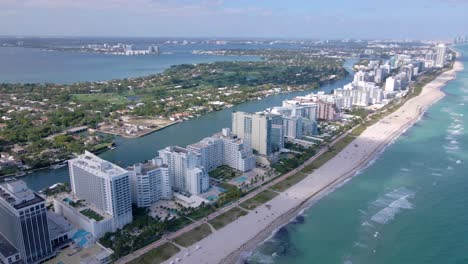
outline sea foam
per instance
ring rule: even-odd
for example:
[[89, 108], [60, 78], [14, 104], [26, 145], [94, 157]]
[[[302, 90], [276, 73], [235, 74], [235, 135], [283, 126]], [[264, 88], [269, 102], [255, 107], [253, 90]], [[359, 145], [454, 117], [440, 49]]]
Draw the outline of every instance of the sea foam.
[[394, 219], [397, 213], [398, 213], [403, 209], [411, 209], [414, 207], [408, 199], [415, 195], [413, 192], [405, 188], [399, 188], [389, 193], [385, 194], [385, 196], [375, 201], [374, 204], [378, 206], [386, 206], [371, 217], [371, 221], [381, 224], [385, 224]]

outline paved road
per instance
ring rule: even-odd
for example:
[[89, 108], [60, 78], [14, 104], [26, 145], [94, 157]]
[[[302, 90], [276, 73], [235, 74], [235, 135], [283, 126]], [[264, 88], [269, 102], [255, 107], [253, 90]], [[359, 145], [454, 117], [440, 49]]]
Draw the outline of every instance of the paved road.
[[324, 147], [318, 152], [299, 167], [283, 175], [260, 187], [256, 190], [249, 193], [245, 196], [238, 200], [228, 205], [209, 215], [205, 218], [199, 220], [173, 233], [169, 234], [147, 246], [140, 249], [128, 255], [123, 257], [114, 263], [118, 264], [122, 264], [127, 263], [143, 255], [149, 251], [160, 246], [168, 241], [172, 240], [185, 233], [192, 230], [210, 220], [230, 210], [237, 206], [241, 203], [255, 196], [261, 192], [267, 189], [293, 175], [300, 171], [317, 159], [319, 156], [328, 151], [329, 147], [334, 145], [343, 138], [350, 134], [354, 128], [344, 133], [332, 141], [328, 146]]

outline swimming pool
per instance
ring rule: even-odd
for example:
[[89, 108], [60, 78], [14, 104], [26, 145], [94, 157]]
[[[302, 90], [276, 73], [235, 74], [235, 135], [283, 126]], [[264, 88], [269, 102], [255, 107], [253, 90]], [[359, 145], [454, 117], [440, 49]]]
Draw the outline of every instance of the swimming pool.
[[233, 180], [237, 183], [241, 183], [245, 182], [248, 178], [247, 176], [242, 176]]
[[206, 199], [210, 201], [214, 201], [218, 199], [218, 196], [216, 195], [211, 195], [206, 198]]
[[89, 241], [92, 237], [90, 233], [84, 230], [80, 229], [73, 235], [72, 239], [78, 246], [82, 248], [87, 246], [89, 245]]

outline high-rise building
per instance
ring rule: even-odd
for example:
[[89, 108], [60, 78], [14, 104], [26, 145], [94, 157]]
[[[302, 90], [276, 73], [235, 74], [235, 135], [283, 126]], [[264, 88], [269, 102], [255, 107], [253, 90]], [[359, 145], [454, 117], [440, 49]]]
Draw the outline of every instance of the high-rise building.
[[[272, 150], [271, 154], [274, 154], [278, 152], [282, 149], [284, 148], [285, 141], [284, 134], [284, 128], [283, 124], [273, 123], [271, 129], [271, 134], [270, 138], [271, 150]], [[278, 120], [282, 122], [282, 119], [277, 119], [278, 122]]]
[[132, 193], [132, 202], [139, 207], [149, 207], [154, 203], [162, 199], [166, 200], [173, 199], [172, 190], [168, 167], [162, 163], [162, 159], [158, 158], [155, 158], [144, 164], [140, 163], [134, 165], [128, 168], [130, 178]]
[[406, 73], [406, 77], [408, 82], [412, 80], [413, 78], [413, 67], [414, 69], [413, 65], [405, 65], [400, 68], [400, 72], [402, 72]]
[[337, 111], [336, 106], [332, 103], [328, 102], [318, 101], [318, 110], [317, 117], [318, 119], [330, 121], [331, 120], [335, 120], [337, 116]]
[[304, 103], [300, 105], [303, 109], [301, 116], [302, 117], [309, 119], [312, 122], [316, 122], [317, 118], [317, 113], [318, 105], [315, 103]]
[[354, 82], [364, 82], [369, 81], [369, 73], [364, 71], [357, 71], [359, 72], [355, 73], [354, 78]]
[[160, 53], [159, 48], [158, 46], [149, 46], [148, 48], [148, 52], [151, 54], [158, 54]]
[[392, 76], [391, 76], [386, 79], [385, 90], [387, 92], [394, 92], [396, 89], [396, 81], [394, 77]]
[[294, 139], [301, 139], [303, 136], [303, 130], [304, 132], [303, 125], [303, 118], [295, 116], [285, 116], [287, 117], [283, 117], [284, 137]]
[[431, 51], [430, 51], [426, 53], [425, 56], [425, 60], [429, 60], [432, 61], [436, 59], [436, 54], [435, 54]]
[[245, 143], [248, 144], [261, 155], [269, 156], [284, 147], [284, 141], [276, 136], [272, 138], [273, 132], [275, 135], [284, 133], [280, 131], [276, 131], [278, 127], [273, 128], [273, 125], [280, 125], [282, 128], [282, 119], [280, 115], [278, 115], [267, 113], [256, 113], [254, 114], [242, 112], [233, 112], [232, 127], [233, 133], [237, 135], [244, 140]]
[[315, 134], [317, 125], [316, 121], [317, 115], [317, 103], [301, 103], [297, 101], [293, 100], [287, 100], [283, 102], [283, 106], [279, 107], [274, 107], [267, 110], [273, 114], [281, 115], [283, 119], [283, 124], [284, 136], [287, 138], [296, 138], [298, 139], [304, 136], [310, 136]]
[[54, 251], [51, 242], [48, 224], [47, 211], [45, 204], [45, 200], [28, 188], [24, 182], [19, 179], [14, 181], [8, 181], [0, 184], [0, 259], [5, 263], [15, 263], [21, 260], [24, 263], [40, 263], [50, 258], [54, 255]]
[[186, 192], [194, 195], [202, 193], [209, 189], [209, 177], [206, 170], [201, 165], [201, 158], [199, 154], [184, 148], [174, 146], [172, 147], [168, 147], [159, 151], [159, 156], [168, 167], [172, 188], [178, 191]]
[[224, 164], [224, 143], [222, 139], [212, 137], [208, 137], [196, 143], [187, 146], [187, 149], [194, 152], [198, 154], [200, 158], [201, 165], [209, 172], [219, 167]]
[[255, 168], [255, 157], [250, 146], [244, 144], [242, 139], [231, 133], [230, 128], [224, 128], [221, 133], [217, 133], [211, 137], [206, 138], [194, 144], [188, 145], [187, 149], [199, 154], [201, 159], [201, 164], [207, 171], [211, 171], [222, 165], [226, 165], [239, 171], [245, 172]]
[[70, 184], [72, 191], [78, 198], [83, 199], [88, 203], [92, 204], [96, 208], [110, 215], [112, 220], [110, 231], [114, 231], [123, 227], [132, 221], [132, 205], [130, 181], [128, 171], [116, 165], [102, 159], [87, 151], [85, 153], [69, 161]]
[[375, 77], [374, 79], [375, 83], [379, 84], [382, 83], [386, 76], [386, 72], [385, 72], [384, 68], [383, 68], [380, 67], [375, 70]]
[[369, 105], [370, 100], [370, 96], [368, 91], [360, 89], [361, 90], [354, 90], [352, 91], [353, 105], [362, 106], [364, 107]]
[[391, 69], [394, 69], [398, 67], [397, 62], [397, 60], [395, 56], [391, 56], [393, 57], [390, 57], [389, 64]]
[[439, 44], [436, 49], [436, 61], [435, 66], [441, 68], [443, 68], [445, 65], [446, 50], [446, 46], [443, 44]]

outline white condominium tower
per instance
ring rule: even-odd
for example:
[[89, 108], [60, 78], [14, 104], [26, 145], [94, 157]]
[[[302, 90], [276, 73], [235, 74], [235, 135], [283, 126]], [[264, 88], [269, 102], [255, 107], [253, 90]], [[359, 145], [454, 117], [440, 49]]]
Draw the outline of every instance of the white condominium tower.
[[163, 164], [167, 165], [169, 171], [169, 175], [173, 189], [190, 193], [190, 194], [194, 195], [202, 193], [209, 189], [209, 177], [205, 169], [201, 165], [201, 157], [196, 153], [180, 147], [174, 146], [172, 147], [168, 147], [159, 151], [159, 157], [163, 160]]
[[169, 175], [169, 170], [167, 165], [163, 165], [162, 159], [156, 158], [144, 164], [139, 163], [127, 168], [129, 172], [132, 191], [132, 202], [139, 207], [149, 207], [154, 203], [162, 199], [167, 200], [171, 199], [173, 195], [172, 194], [171, 183]]
[[283, 121], [280, 115], [277, 115], [265, 113], [257, 113], [253, 114], [242, 112], [234, 112], [232, 115], [232, 129], [233, 133], [243, 139], [246, 144], [248, 144], [261, 155], [270, 156], [284, 147], [284, 142]]
[[204, 167], [208, 172], [213, 170], [224, 164], [224, 144], [221, 139], [212, 137], [208, 137], [196, 143], [187, 146], [187, 149], [194, 152], [198, 154], [200, 158], [200, 165]]
[[114, 231], [121, 228], [132, 221], [131, 192], [129, 174], [126, 170], [116, 165], [102, 159], [87, 151], [85, 153], [69, 161], [70, 181], [71, 187], [73, 192], [78, 198], [83, 199], [98, 209], [112, 216], [112, 230]]
[[231, 133], [230, 128], [224, 128], [221, 133], [218, 133], [210, 137], [204, 139], [199, 142], [187, 146], [188, 149], [199, 154], [201, 159], [201, 164], [207, 171], [211, 171], [222, 165], [226, 165], [239, 171], [245, 172], [255, 168], [255, 161], [256, 159], [250, 146], [244, 144], [243, 140]]
[[446, 46], [443, 44], [439, 44], [436, 49], [436, 61], [435, 66], [441, 68], [443, 68], [445, 64], [446, 50]]

